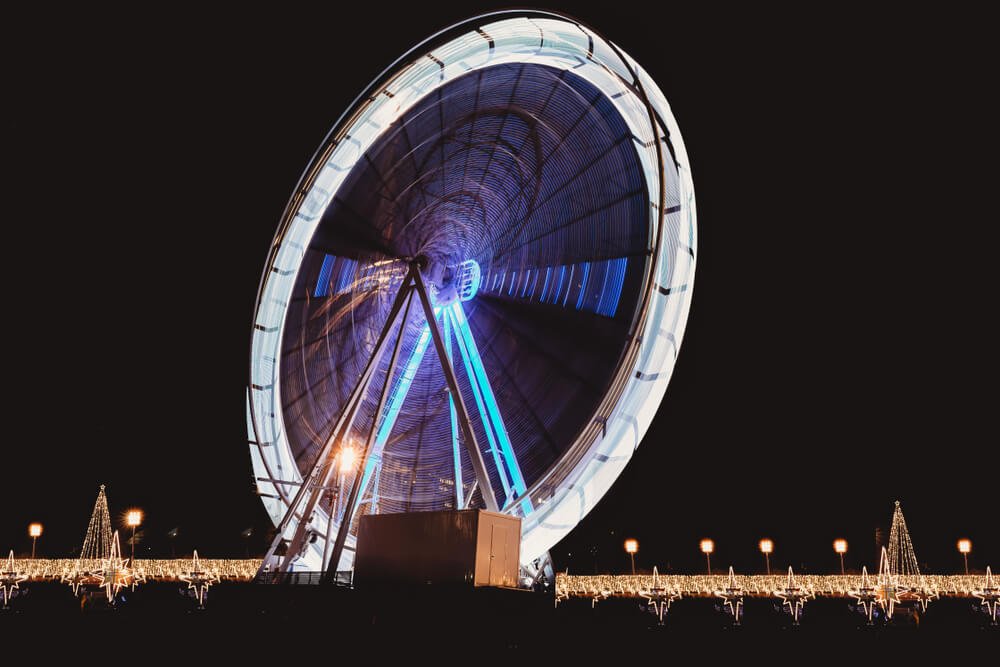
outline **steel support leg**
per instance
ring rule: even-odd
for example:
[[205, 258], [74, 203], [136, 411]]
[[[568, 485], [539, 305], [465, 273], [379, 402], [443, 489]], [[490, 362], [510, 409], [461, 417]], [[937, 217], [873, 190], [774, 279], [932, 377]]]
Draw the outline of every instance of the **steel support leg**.
[[375, 439], [391, 386], [404, 336], [406, 323], [413, 298], [413, 289], [411, 282], [417, 270], [412, 266], [402, 289], [406, 292], [406, 303], [384, 383], [373, 418], [362, 456], [358, 462], [358, 470], [354, 477], [350, 494], [345, 503], [344, 513], [339, 526], [336, 540], [329, 561], [326, 565], [325, 581], [333, 583], [336, 577], [337, 569], [353, 520], [356, 501], [361, 490], [363, 473]]
[[302, 512], [291, 544], [278, 569], [282, 572], [287, 571], [289, 563], [296, 558], [303, 542], [313, 509], [326, 484], [324, 470], [329, 461], [332, 449], [339, 436], [350, 429], [361, 401], [366, 392], [375, 368], [381, 360], [389, 335], [404, 303], [408, 301], [412, 288], [408, 279], [399, 290], [370, 359], [328, 437], [313, 463], [310, 473], [305, 477], [277, 528], [276, 535], [264, 557], [258, 574], [263, 573], [270, 563], [284, 538], [284, 534], [305, 499], [309, 498], [310, 511]]

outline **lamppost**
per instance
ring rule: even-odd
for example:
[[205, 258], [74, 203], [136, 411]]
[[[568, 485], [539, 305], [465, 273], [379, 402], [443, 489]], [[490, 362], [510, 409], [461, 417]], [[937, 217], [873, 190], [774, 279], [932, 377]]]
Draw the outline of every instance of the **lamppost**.
[[39, 523], [33, 523], [29, 525], [28, 530], [29, 535], [32, 539], [32, 553], [31, 558], [35, 560], [36, 546], [37, 538], [43, 533], [43, 525]]
[[627, 539], [624, 543], [625, 551], [630, 555], [631, 563], [631, 572], [633, 576], [636, 574], [635, 569], [635, 562], [634, 557], [638, 550], [638, 541], [635, 539]]
[[965, 571], [965, 575], [969, 575], [968, 562], [968, 555], [971, 551], [971, 540], [964, 538], [959, 540], [957, 545], [959, 550], [962, 554], [964, 559]]
[[766, 567], [766, 572], [769, 577], [771, 573], [769, 562], [769, 556], [773, 551], [774, 545], [772, 540], [768, 538], [765, 538], [760, 541], [759, 546], [761, 552], [765, 555]]
[[835, 552], [840, 556], [841, 576], [845, 576], [844, 559], [844, 554], [847, 552], [848, 544], [846, 540], [842, 538], [838, 538], [834, 540], [833, 545]]
[[141, 524], [143, 516], [142, 511], [137, 509], [133, 509], [128, 511], [126, 515], [126, 522], [127, 526], [131, 527], [131, 556], [130, 565], [134, 567], [135, 563], [135, 541], [136, 527]]
[[714, 549], [714, 543], [712, 539], [701, 539], [700, 546], [701, 551], [706, 555], [707, 567], [707, 571], [708, 575], [711, 575], [711, 567], [710, 556]]

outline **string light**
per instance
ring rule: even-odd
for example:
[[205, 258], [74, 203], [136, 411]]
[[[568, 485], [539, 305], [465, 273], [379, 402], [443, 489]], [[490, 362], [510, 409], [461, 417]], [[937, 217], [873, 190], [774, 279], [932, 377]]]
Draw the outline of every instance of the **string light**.
[[[31, 581], [62, 580], [66, 577], [66, 584], [76, 573], [85, 578], [84, 584], [90, 584], [97, 576], [97, 572], [102, 569], [102, 560], [67, 559], [38, 559], [34, 561], [23, 559], [15, 559], [15, 565], [27, 574]], [[202, 567], [217, 574], [223, 581], [250, 581], [254, 579], [261, 564], [261, 559], [209, 559], [199, 558]], [[147, 580], [164, 581], [180, 581], [180, 575], [190, 570], [190, 560], [174, 559], [140, 559], [132, 570], [136, 577], [145, 576]]]
[[[577, 597], [600, 601], [608, 597], [642, 598], [657, 587], [672, 591], [684, 597], [718, 597], [718, 592], [732, 589], [747, 597], [774, 597], [783, 580], [787, 585], [787, 576], [750, 575], [737, 577], [733, 575], [609, 575], [571, 575], [558, 572], [555, 583], [555, 594], [561, 600]], [[795, 575], [795, 584], [812, 597], [854, 598], [864, 605], [868, 604], [866, 598], [870, 595], [874, 596], [876, 606], [881, 606], [877, 599], [882, 593], [865, 567], [860, 575]], [[982, 578], [960, 575], [922, 575], [916, 586], [906, 589], [898, 585], [898, 576], [882, 583], [898, 594], [906, 590], [916, 601], [923, 594], [930, 599], [941, 597], [972, 598], [980, 590]]]

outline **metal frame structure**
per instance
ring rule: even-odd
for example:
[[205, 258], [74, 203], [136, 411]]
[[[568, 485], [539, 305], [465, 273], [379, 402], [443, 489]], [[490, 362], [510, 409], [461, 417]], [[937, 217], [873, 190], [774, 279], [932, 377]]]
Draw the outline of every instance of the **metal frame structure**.
[[[527, 565], [540, 558], [588, 512], [612, 484], [640, 442], [665, 392], [684, 331], [692, 292], [697, 244], [693, 184], [683, 143], [665, 98], [647, 74], [616, 46], [579, 21], [547, 12], [512, 10], [476, 17], [432, 36], [390, 66], [353, 102], [321, 146], [292, 196], [269, 253], [256, 302], [247, 397], [249, 442], [258, 492], [278, 528], [264, 567], [273, 567], [283, 541], [289, 545], [276, 571], [325, 569], [329, 575], [350, 566], [352, 520], [365, 501], [377, 507], [381, 453], [427, 347], [433, 343], [448, 386], [455, 477], [454, 506], [468, 508], [476, 494], [488, 508], [522, 515], [522, 560]], [[282, 337], [292, 291], [306, 250], [325, 211], [344, 181], [347, 161], [363, 154], [401, 113], [457, 77], [503, 63], [537, 63], [581, 76], [597, 89], [627, 124], [649, 196], [648, 215], [649, 242], [644, 255], [640, 295], [629, 326], [626, 345], [601, 401], [559, 460], [529, 481], [524, 478], [461, 301], [433, 303], [418, 262], [408, 259], [404, 278], [364, 370], [311, 465], [302, 469], [290, 452], [282, 410], [280, 368]], [[338, 441], [351, 427], [385, 352], [391, 348], [391, 359], [348, 498], [344, 500], [334, 474]], [[485, 275], [484, 282], [521, 295], [540, 292], [542, 301], [570, 301], [570, 289], [562, 290], [573, 278], [576, 266], [530, 267], [504, 287], [505, 276]], [[493, 489], [455, 372], [454, 354], [460, 355], [500, 485]], [[399, 372], [403, 326], [417, 294], [427, 324]], [[474, 488], [462, 483], [461, 449], [467, 452], [475, 470]], [[593, 265], [585, 262], [578, 267], [585, 283]], [[614, 310], [603, 299], [595, 308], [602, 315]], [[320, 500], [336, 497], [328, 511]], [[573, 297], [579, 311], [583, 292]], [[390, 346], [397, 323], [401, 332]]]

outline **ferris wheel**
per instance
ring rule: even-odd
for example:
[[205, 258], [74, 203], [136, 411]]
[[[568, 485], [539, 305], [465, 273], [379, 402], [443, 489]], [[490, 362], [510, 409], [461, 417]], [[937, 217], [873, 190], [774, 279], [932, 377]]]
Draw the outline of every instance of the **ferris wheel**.
[[342, 115], [305, 171], [286, 208], [267, 259], [256, 302], [247, 395], [249, 444], [257, 490], [278, 530], [262, 567], [285, 571], [342, 571], [351, 567], [360, 515], [482, 507], [522, 518], [521, 563], [535, 564], [588, 513], [614, 482], [640, 442], [665, 393], [683, 335], [692, 292], [697, 247], [694, 190], [682, 138], [662, 92], [639, 65], [616, 46], [574, 19], [546, 12], [514, 10], [482, 15], [446, 29], [413, 48], [378, 77]]

